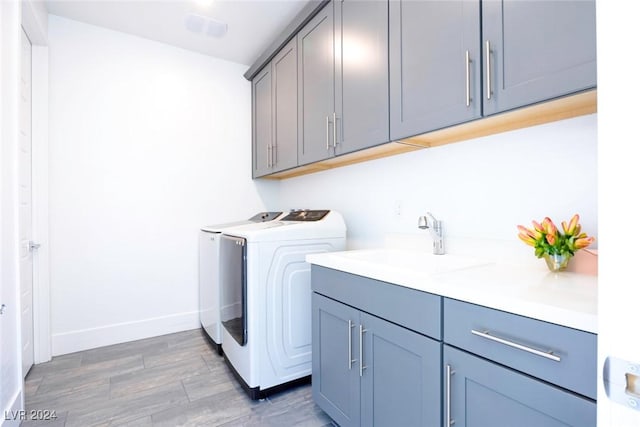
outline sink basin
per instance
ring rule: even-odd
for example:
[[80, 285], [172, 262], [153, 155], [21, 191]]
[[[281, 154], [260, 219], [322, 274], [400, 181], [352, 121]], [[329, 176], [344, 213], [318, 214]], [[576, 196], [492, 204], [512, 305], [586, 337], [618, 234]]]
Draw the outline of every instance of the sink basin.
[[446, 255], [435, 255], [429, 252], [419, 251], [408, 251], [388, 249], [374, 249], [372, 250], [360, 250], [348, 251], [340, 253], [341, 256], [353, 261], [360, 261], [368, 263], [372, 263], [379, 267], [385, 267], [395, 269], [409, 270], [428, 275], [441, 273], [484, 265], [491, 264], [492, 261], [478, 258], [456, 255], [444, 254]]

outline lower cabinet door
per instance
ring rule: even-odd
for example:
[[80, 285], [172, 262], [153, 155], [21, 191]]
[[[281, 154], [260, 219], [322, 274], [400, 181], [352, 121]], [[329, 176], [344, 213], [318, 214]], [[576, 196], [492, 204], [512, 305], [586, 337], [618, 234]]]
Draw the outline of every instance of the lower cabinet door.
[[353, 308], [317, 294], [313, 292], [312, 297], [312, 392], [314, 401], [337, 423], [342, 427], [360, 426], [360, 381], [357, 356], [358, 348], [357, 333], [359, 322], [359, 311]]
[[358, 360], [357, 369], [360, 373], [360, 359], [363, 363], [361, 382], [361, 413], [363, 426], [440, 426], [441, 390], [441, 377], [440, 372], [442, 344], [436, 341], [376, 317], [361, 313], [357, 333], [359, 335], [355, 341], [358, 345], [356, 356]]
[[444, 371], [443, 379], [444, 403], [443, 407], [444, 425], [454, 425], [458, 427], [516, 427], [596, 427], [596, 406], [595, 402], [481, 358], [445, 345], [443, 361]]

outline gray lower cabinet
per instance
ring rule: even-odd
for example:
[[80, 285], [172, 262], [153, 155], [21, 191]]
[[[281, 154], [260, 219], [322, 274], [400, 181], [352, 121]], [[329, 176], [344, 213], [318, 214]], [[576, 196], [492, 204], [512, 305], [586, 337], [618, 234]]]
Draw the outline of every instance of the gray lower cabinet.
[[391, 141], [475, 119], [481, 116], [480, 0], [433, 1], [391, 0], [389, 8], [390, 92], [390, 115]]
[[443, 350], [445, 394], [443, 409], [445, 419], [444, 424], [459, 427], [488, 426], [495, 427], [596, 427], [596, 406], [595, 402], [500, 365], [449, 346], [445, 345]]
[[284, 47], [262, 71], [252, 80], [253, 160], [253, 177], [257, 177], [297, 166], [297, 47], [295, 39]]
[[312, 298], [312, 390], [314, 401], [335, 421], [342, 427], [360, 425], [360, 378], [357, 364], [359, 361], [352, 356], [359, 351], [358, 345], [357, 328], [359, 317], [359, 312], [351, 307], [313, 293]]
[[445, 425], [465, 426], [520, 427], [596, 427], [597, 340], [594, 334], [445, 297], [443, 307], [444, 350], [443, 354], [444, 408]]
[[323, 267], [312, 265], [311, 270], [312, 302], [312, 390], [314, 401], [340, 426], [378, 426], [539, 427], [596, 427], [597, 338], [595, 334], [489, 308]]
[[484, 115], [489, 115], [591, 88], [596, 87], [596, 27], [595, 0], [540, 1], [536, 0], [483, 0], [482, 5], [482, 39], [484, 63]]
[[440, 378], [441, 343], [385, 320], [313, 292], [312, 301], [313, 356], [312, 369], [312, 384], [314, 401], [341, 426], [437, 426], [440, 422], [441, 385]]

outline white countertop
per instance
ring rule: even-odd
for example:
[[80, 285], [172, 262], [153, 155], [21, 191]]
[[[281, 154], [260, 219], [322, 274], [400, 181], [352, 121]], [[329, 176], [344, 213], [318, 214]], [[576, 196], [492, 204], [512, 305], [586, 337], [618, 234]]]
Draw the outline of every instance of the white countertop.
[[406, 251], [394, 249], [367, 249], [359, 250], [306, 255], [306, 259], [309, 263], [390, 283], [553, 323], [597, 334], [597, 277], [570, 272], [550, 273], [542, 260], [535, 259], [528, 263], [517, 263], [455, 255], [435, 255], [425, 251]]

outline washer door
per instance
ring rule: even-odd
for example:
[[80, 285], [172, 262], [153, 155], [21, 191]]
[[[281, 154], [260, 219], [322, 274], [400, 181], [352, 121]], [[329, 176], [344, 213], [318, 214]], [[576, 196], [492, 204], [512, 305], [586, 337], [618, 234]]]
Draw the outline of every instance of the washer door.
[[247, 341], [247, 311], [246, 248], [246, 239], [226, 235], [222, 235], [220, 246], [220, 266], [221, 288], [222, 293], [221, 298], [222, 302], [221, 307], [221, 320], [222, 324], [229, 333], [243, 347]]

